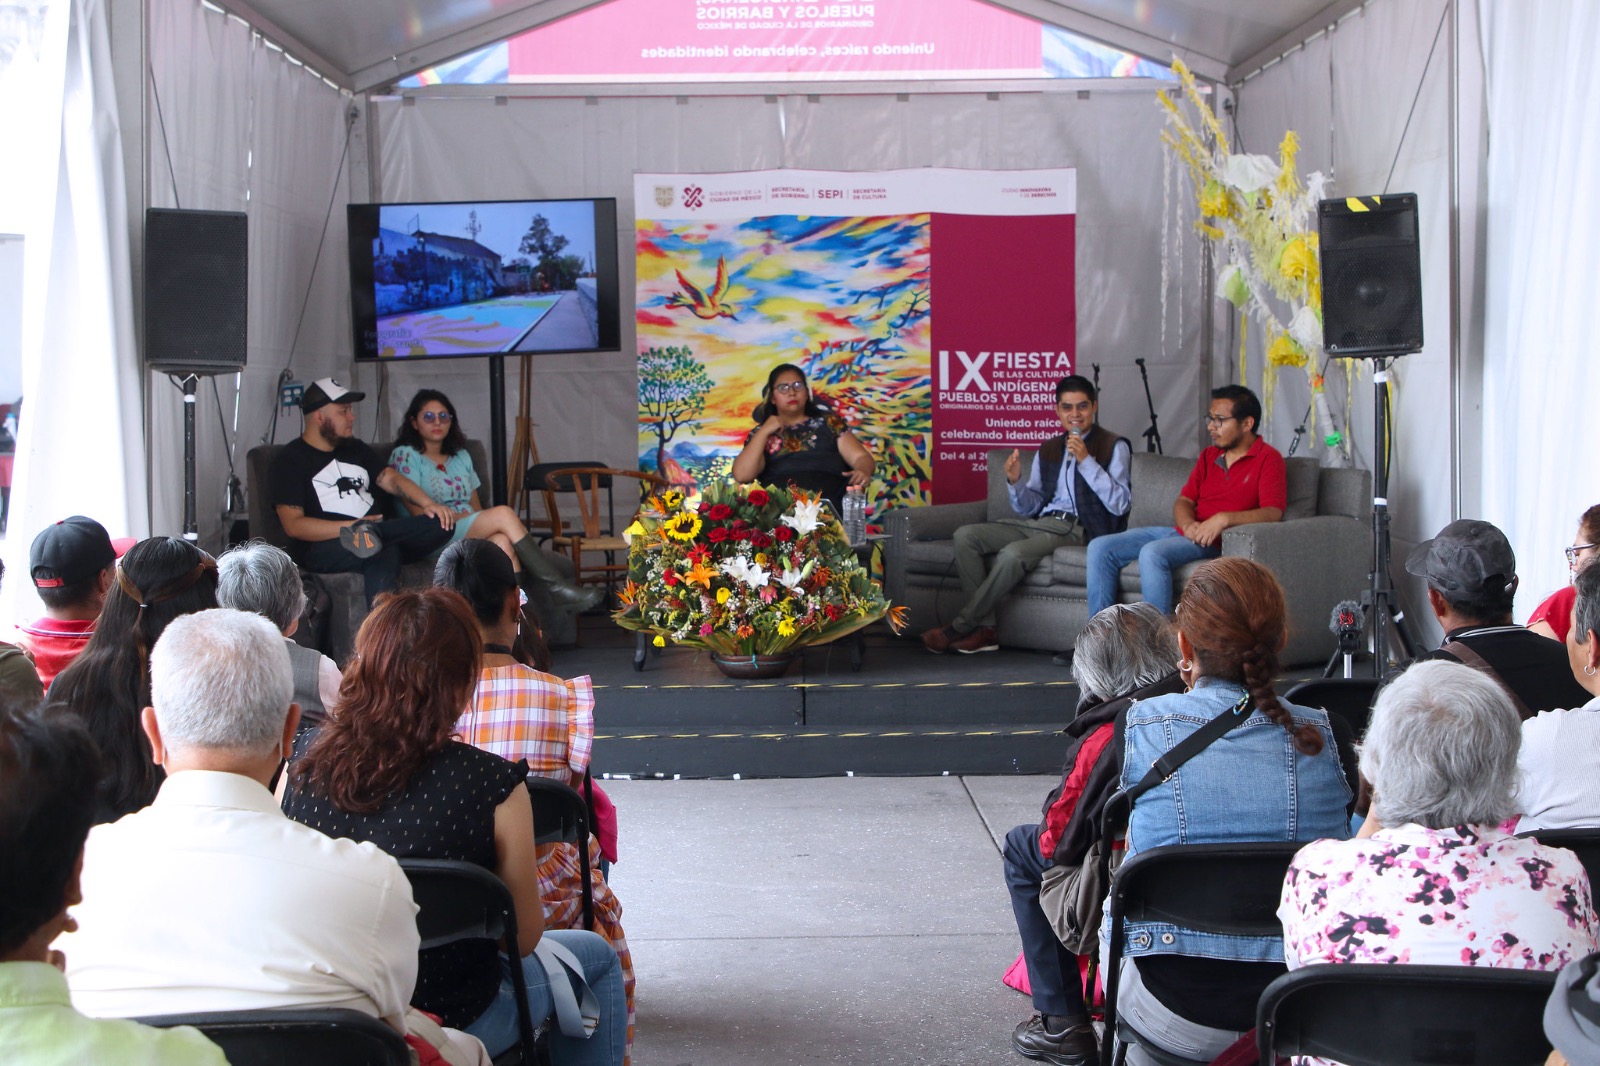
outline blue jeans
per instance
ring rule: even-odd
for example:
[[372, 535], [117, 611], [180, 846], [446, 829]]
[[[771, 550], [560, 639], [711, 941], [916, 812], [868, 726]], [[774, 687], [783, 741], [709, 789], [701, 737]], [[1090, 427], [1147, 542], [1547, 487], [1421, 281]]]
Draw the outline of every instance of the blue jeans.
[[1083, 990], [1080, 981], [1077, 956], [1068, 950], [1058, 937], [1041, 907], [1039, 897], [1043, 874], [1053, 864], [1040, 853], [1038, 824], [1015, 826], [1006, 836], [1002, 854], [1005, 877], [1020, 938], [1035, 1010], [1056, 1017], [1086, 1020]]
[[[588, 983], [599, 999], [601, 1021], [589, 1039], [567, 1037], [554, 1028], [550, 1036], [551, 1059], [558, 1066], [621, 1066], [626, 1050], [627, 1018], [623, 976], [618, 956], [603, 937], [585, 930], [547, 930], [542, 934], [574, 953], [579, 960]], [[501, 956], [507, 969], [494, 1002], [464, 1030], [482, 1041], [492, 1058], [512, 1046], [518, 1038], [517, 1014], [509, 968], [510, 961]], [[546, 971], [537, 958], [531, 954], [520, 960], [526, 983], [530, 1017], [535, 1026], [551, 1015], [554, 1009]]]
[[442, 528], [437, 519], [425, 514], [384, 520], [374, 526], [383, 546], [379, 553], [362, 560], [344, 548], [338, 539], [316, 542], [296, 542], [296, 561], [306, 569], [318, 573], [362, 572], [365, 593], [369, 606], [379, 594], [398, 588], [400, 567], [404, 564], [426, 558], [450, 542], [452, 533]]
[[1208, 548], [1199, 546], [1180, 534], [1172, 526], [1135, 527], [1124, 532], [1097, 537], [1088, 544], [1086, 560], [1089, 613], [1091, 617], [1118, 601], [1118, 583], [1121, 569], [1131, 562], [1138, 561], [1143, 600], [1170, 615], [1174, 601], [1173, 571], [1193, 561], [1220, 556], [1220, 543]]

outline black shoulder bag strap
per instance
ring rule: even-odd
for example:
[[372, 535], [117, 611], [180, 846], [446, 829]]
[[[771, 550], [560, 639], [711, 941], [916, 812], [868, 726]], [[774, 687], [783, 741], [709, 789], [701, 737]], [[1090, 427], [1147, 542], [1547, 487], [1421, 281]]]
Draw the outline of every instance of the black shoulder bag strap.
[[1505, 694], [1522, 720], [1527, 720], [1535, 714], [1481, 655], [1463, 642], [1456, 640], [1448, 640], [1442, 647], [1442, 651], [1493, 680]]
[[1112, 839], [1119, 824], [1125, 824], [1138, 797], [1173, 776], [1181, 766], [1248, 717], [1251, 711], [1251, 701], [1248, 693], [1232, 707], [1224, 711], [1159, 757], [1151, 764], [1151, 768], [1137, 783], [1113, 795], [1107, 802], [1102, 814], [1101, 831], [1106, 840]]

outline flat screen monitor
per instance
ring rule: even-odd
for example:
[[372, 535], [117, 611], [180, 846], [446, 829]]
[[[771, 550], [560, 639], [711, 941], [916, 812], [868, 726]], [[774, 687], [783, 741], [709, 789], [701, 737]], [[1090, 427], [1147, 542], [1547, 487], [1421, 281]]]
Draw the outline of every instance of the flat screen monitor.
[[375, 361], [530, 353], [613, 351], [620, 350], [618, 254], [615, 198], [348, 205], [353, 335], [357, 359]]

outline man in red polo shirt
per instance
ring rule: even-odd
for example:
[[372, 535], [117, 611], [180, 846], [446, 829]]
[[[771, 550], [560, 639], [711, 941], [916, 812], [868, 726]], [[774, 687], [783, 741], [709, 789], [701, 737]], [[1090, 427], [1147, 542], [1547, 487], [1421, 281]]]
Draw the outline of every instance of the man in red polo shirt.
[[1213, 390], [1206, 426], [1213, 445], [1204, 449], [1173, 506], [1174, 526], [1140, 527], [1095, 539], [1088, 544], [1086, 565], [1090, 616], [1118, 601], [1119, 572], [1129, 563], [1138, 560], [1142, 598], [1170, 615], [1175, 597], [1172, 572], [1191, 562], [1220, 555], [1222, 531], [1235, 525], [1280, 521], [1287, 502], [1286, 469], [1282, 455], [1256, 434], [1263, 411], [1256, 395], [1244, 386], [1228, 385]]
[[46, 692], [56, 676], [85, 648], [92, 634], [101, 607], [115, 576], [116, 559], [135, 541], [113, 542], [103, 525], [86, 516], [72, 516], [45, 528], [33, 541], [30, 556], [30, 575], [45, 609], [45, 617], [18, 627], [18, 643], [29, 651]]

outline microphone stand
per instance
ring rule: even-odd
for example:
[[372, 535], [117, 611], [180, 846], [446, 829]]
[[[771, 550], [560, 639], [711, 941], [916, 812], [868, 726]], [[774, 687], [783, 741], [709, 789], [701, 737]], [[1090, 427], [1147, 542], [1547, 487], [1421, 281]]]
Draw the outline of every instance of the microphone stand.
[[1140, 372], [1150, 418], [1150, 426], [1144, 431], [1143, 436], [1146, 441], [1147, 452], [1163, 455], [1162, 442], [1157, 423], [1157, 417], [1149, 385], [1147, 369], [1143, 357], [1135, 360]]

